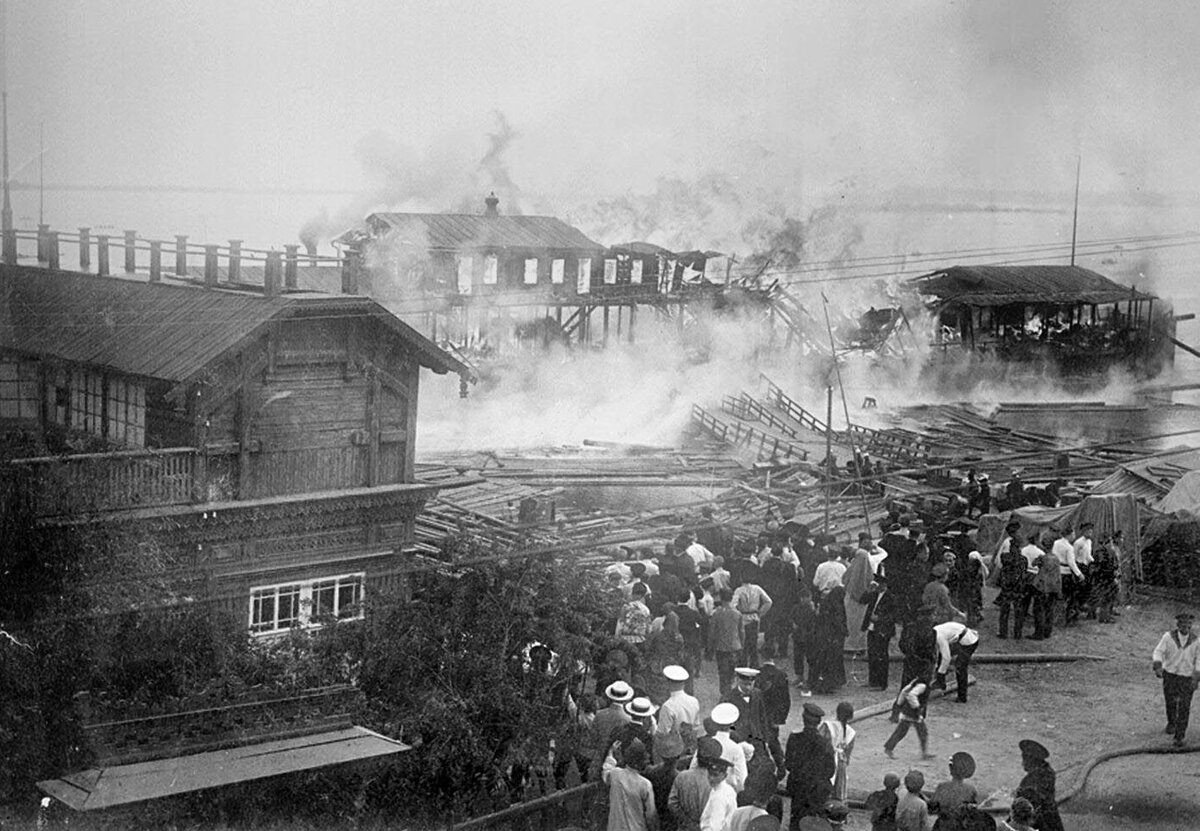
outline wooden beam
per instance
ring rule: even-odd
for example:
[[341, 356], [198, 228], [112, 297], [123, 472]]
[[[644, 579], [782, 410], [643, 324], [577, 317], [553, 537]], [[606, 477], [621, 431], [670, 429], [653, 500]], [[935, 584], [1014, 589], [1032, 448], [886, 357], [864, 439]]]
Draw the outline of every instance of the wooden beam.
[[252, 480], [250, 462], [250, 434], [253, 415], [252, 408], [253, 404], [250, 383], [250, 364], [244, 352], [238, 356], [239, 373], [238, 378], [237, 427], [238, 431], [238, 497], [243, 500], [251, 497]]
[[378, 485], [380, 476], [379, 469], [382, 396], [382, 387], [380, 377], [380, 371], [373, 369], [368, 374], [369, 379], [366, 412], [366, 422], [368, 434], [367, 451], [367, 485], [373, 487]]

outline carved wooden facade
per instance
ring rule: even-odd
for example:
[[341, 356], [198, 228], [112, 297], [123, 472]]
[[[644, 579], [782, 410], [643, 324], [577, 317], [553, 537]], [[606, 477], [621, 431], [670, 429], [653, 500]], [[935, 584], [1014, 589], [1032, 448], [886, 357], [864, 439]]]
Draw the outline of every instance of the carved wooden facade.
[[[48, 452], [8, 461], [4, 468], [32, 501], [33, 510], [48, 524], [129, 523], [153, 535], [182, 574], [202, 579], [208, 598], [245, 615], [253, 630], [266, 632], [314, 619], [316, 611], [297, 612], [301, 603], [338, 612], [360, 602], [363, 588], [393, 583], [402, 547], [411, 540], [414, 518], [437, 487], [414, 482], [413, 467], [420, 369], [467, 374], [465, 367], [367, 297], [298, 291], [272, 294], [186, 283], [153, 283], [15, 266], [0, 266], [0, 427], [40, 435]], [[275, 604], [275, 627], [255, 622], [269, 603]]]

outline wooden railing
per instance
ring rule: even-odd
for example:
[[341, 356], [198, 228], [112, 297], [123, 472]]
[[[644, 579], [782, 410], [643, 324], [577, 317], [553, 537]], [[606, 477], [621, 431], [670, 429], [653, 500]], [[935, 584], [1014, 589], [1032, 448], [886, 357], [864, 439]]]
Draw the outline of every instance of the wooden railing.
[[587, 813], [600, 786], [599, 782], [590, 782], [557, 791], [498, 811], [451, 826], [451, 831], [483, 831], [493, 829], [511, 829], [515, 831], [551, 831], [564, 828], [583, 828], [589, 826]]
[[764, 460], [791, 458], [798, 460], [807, 460], [807, 450], [781, 437], [774, 436], [740, 421], [731, 423], [720, 420], [698, 405], [692, 405], [692, 421], [702, 429], [729, 444], [748, 447], [756, 451], [759, 459]]
[[826, 424], [789, 397], [782, 389], [769, 379], [763, 376], [768, 385], [767, 400], [785, 412], [789, 418], [815, 432], [824, 434], [827, 428]]
[[162, 450], [129, 451], [20, 459], [9, 462], [10, 472], [16, 475], [33, 500], [33, 510], [38, 516], [49, 517], [77, 513], [184, 504], [203, 500], [208, 495], [198, 491], [202, 462], [195, 448], [171, 448]]

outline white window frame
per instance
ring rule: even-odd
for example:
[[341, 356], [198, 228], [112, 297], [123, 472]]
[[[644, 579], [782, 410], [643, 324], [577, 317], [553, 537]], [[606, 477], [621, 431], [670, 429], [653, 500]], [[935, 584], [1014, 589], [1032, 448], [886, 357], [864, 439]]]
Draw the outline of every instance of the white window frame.
[[617, 260], [613, 258], [604, 259], [604, 268], [603, 281], [605, 285], [615, 285], [617, 280]]
[[643, 281], [644, 261], [639, 258], [634, 258], [631, 264], [631, 278], [630, 280], [632, 284], [641, 284]]
[[[333, 588], [334, 598], [332, 614], [338, 621], [362, 619], [365, 584], [365, 572], [357, 572], [291, 582], [251, 587], [249, 594], [248, 627], [252, 635], [258, 637], [284, 634], [293, 628], [314, 629], [322, 626], [314, 612], [314, 592]], [[281, 625], [279, 603], [280, 596], [297, 597], [295, 617], [285, 618], [289, 625]], [[256, 614], [256, 608], [269, 601], [272, 609], [269, 621], [263, 614]]]
[[484, 260], [483, 284], [488, 285], [496, 285], [498, 282], [498, 257], [494, 255], [487, 255]]
[[527, 285], [536, 285], [538, 281], [538, 258], [526, 258], [524, 261], [524, 283]]
[[459, 294], [466, 295], [471, 294], [473, 282], [473, 258], [470, 256], [459, 256], [457, 264], [457, 287]]
[[551, 284], [563, 284], [565, 277], [565, 260], [561, 258], [557, 258], [551, 260]]
[[591, 281], [591, 270], [592, 262], [591, 258], [581, 258], [578, 260], [577, 283], [577, 293], [582, 294], [590, 293]]

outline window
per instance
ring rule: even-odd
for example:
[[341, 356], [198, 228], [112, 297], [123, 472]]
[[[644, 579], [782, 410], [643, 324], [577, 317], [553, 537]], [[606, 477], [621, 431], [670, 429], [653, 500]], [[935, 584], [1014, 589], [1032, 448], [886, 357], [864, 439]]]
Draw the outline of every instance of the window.
[[582, 258], [578, 260], [577, 292], [581, 294], [590, 292], [591, 274], [591, 258]]
[[551, 263], [551, 282], [554, 284], [564, 284], [564, 273], [565, 261], [562, 259], [553, 259]]
[[498, 261], [496, 256], [492, 255], [485, 257], [484, 265], [483, 284], [496, 285], [498, 281]]
[[631, 283], [636, 284], [641, 284], [643, 279], [643, 270], [644, 264], [641, 259], [633, 259], [631, 266]]
[[139, 447], [144, 445], [145, 433], [145, 387], [118, 379], [110, 379], [108, 387], [108, 438], [126, 445]]
[[249, 627], [252, 634], [261, 635], [280, 633], [294, 627], [314, 627], [329, 619], [344, 620], [361, 618], [365, 574], [358, 573], [295, 583], [251, 588], [250, 594]]
[[39, 419], [39, 380], [37, 363], [25, 362], [9, 359], [0, 361], [0, 418]]
[[459, 257], [457, 265], [457, 286], [459, 294], [470, 294], [473, 280], [473, 257]]
[[70, 392], [70, 410], [68, 424], [74, 428], [100, 436], [104, 436], [103, 423], [103, 378], [100, 374], [77, 369], [71, 373]]
[[524, 283], [527, 285], [533, 285], [537, 283], [538, 279], [538, 260], [535, 258], [527, 258], [524, 262]]
[[612, 285], [616, 283], [617, 269], [617, 261], [614, 259], [606, 259], [604, 262], [604, 269], [603, 282], [607, 285]]

